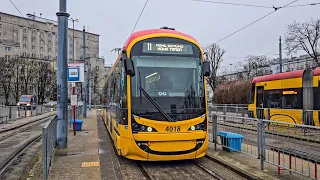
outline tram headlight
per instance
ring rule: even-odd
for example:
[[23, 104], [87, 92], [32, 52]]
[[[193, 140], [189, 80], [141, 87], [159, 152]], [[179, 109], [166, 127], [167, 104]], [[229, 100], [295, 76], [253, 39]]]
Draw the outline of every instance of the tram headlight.
[[138, 124], [134, 124], [133, 126], [133, 130], [137, 132], [141, 129], [140, 128]]
[[207, 124], [206, 118], [204, 121], [198, 124], [191, 126], [188, 130], [188, 131], [201, 130], [206, 131], [207, 127], [207, 126], [206, 122]]
[[158, 131], [154, 128], [140, 124], [134, 120], [136, 119], [134, 118], [138, 118], [139, 117], [132, 116], [131, 123], [132, 131], [133, 133], [146, 132], [156, 132]]

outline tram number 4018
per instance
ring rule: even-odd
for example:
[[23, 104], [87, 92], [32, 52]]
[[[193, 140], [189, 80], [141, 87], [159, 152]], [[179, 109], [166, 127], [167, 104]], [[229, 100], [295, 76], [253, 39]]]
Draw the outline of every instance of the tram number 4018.
[[168, 132], [180, 132], [181, 129], [180, 126], [167, 126], [165, 130]]

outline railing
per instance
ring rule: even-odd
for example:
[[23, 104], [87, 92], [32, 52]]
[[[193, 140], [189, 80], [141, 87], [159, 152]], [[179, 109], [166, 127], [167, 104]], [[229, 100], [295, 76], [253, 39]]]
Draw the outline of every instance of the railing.
[[[48, 176], [52, 161], [54, 156], [54, 152], [56, 145], [57, 125], [57, 116], [55, 116], [43, 127], [42, 132], [42, 164], [43, 168], [42, 169], [43, 179], [46, 180], [48, 179]], [[70, 120], [73, 119], [73, 110], [70, 108], [68, 108], [68, 113], [67, 117], [68, 121], [68, 124], [70, 124]], [[79, 118], [82, 114], [82, 106], [78, 106], [76, 109], [76, 118]]]
[[219, 105], [212, 105], [214, 106], [209, 106], [209, 112], [218, 114], [222, 114], [227, 115], [228, 112], [228, 115], [237, 115], [247, 116], [248, 108], [247, 104], [246, 106], [239, 105], [235, 106]]
[[221, 106], [234, 107], [248, 107], [248, 104], [211, 104], [214, 106]]
[[27, 117], [40, 115], [47, 112], [55, 111], [56, 109], [56, 107], [55, 106], [51, 107], [49, 107], [42, 105], [36, 105], [32, 106], [6, 106], [0, 107], [0, 123], [6, 123], [9, 121], [16, 120], [18, 119]]
[[[219, 114], [211, 114], [213, 138], [212, 140], [217, 148], [217, 144], [226, 150], [231, 150], [245, 154], [253, 158], [260, 159], [260, 163], [261, 169], [264, 169], [264, 163], [268, 163], [277, 167], [278, 172], [280, 175], [281, 170], [286, 170], [292, 173], [296, 173], [312, 179], [317, 179], [320, 174], [318, 170], [320, 161], [320, 127], [316, 126], [306, 125], [270, 120], [244, 117]], [[229, 132], [229, 144], [226, 143], [226, 138], [223, 137], [223, 132]], [[239, 145], [239, 138], [237, 139], [236, 135], [243, 135], [242, 145]], [[230, 147], [230, 144], [238, 144], [238, 148], [237, 146]], [[309, 116], [306, 112], [304, 116]]]
[[48, 175], [51, 164], [53, 158], [55, 146], [56, 145], [57, 127], [57, 116], [55, 116], [43, 127], [42, 132], [42, 169], [43, 179], [46, 180], [48, 179]]

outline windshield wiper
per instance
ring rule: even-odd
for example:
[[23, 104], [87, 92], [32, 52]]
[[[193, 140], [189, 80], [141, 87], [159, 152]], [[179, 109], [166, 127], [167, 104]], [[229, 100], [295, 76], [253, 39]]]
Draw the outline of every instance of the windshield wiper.
[[[167, 121], [172, 122], [174, 122], [174, 120], [159, 106], [150, 96], [141, 86], [141, 81], [140, 70], [139, 73], [140, 85], [139, 89], [141, 93], [142, 92], [146, 97], [157, 109], [167, 120]], [[141, 99], [141, 94], [140, 97]]]
[[142, 87], [139, 87], [140, 90], [146, 97], [157, 109], [169, 122], [173, 122], [175, 120], [172, 120], [170, 116], [166, 113], [164, 111], [149, 95]]

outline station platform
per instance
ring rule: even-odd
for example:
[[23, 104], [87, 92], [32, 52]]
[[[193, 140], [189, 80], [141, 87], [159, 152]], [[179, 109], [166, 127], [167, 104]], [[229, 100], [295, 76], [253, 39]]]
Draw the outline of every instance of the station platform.
[[[124, 164], [124, 158], [119, 158], [116, 154], [112, 143], [101, 119], [99, 118], [100, 112], [99, 110], [93, 110], [88, 112], [88, 117], [83, 119], [82, 131], [77, 131], [77, 133], [74, 137], [73, 132], [70, 127], [68, 138], [68, 148], [64, 149], [57, 149], [55, 155], [50, 171], [49, 178], [50, 180], [89, 179], [138, 179], [144, 179], [140, 172], [133, 169], [134, 163], [133, 161], [127, 161], [130, 163]], [[216, 161], [220, 162], [225, 165], [231, 167], [248, 178], [245, 179], [289, 179], [307, 179], [303, 177], [283, 171], [280, 176], [277, 173], [277, 167], [266, 165], [264, 170], [260, 170], [259, 159], [249, 158], [246, 155], [235, 152], [231, 153], [224, 151], [219, 147], [215, 152], [212, 144], [210, 144], [207, 155]]]

